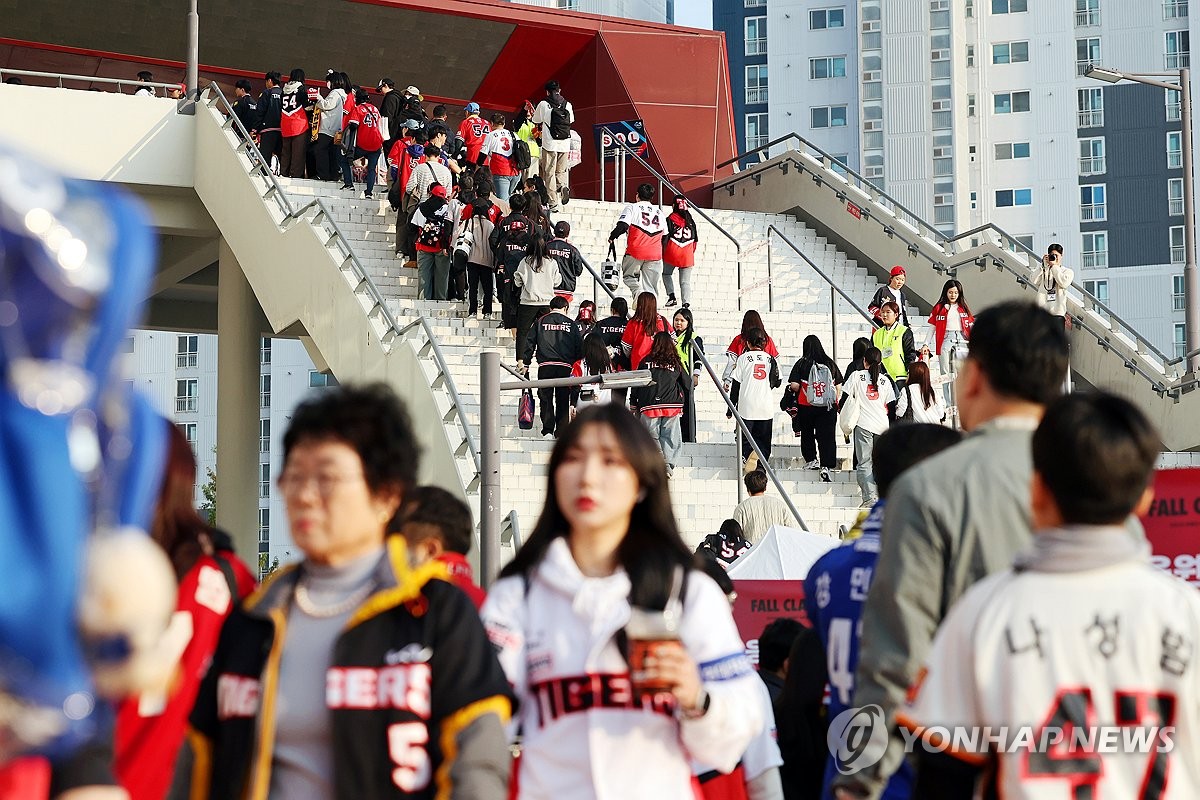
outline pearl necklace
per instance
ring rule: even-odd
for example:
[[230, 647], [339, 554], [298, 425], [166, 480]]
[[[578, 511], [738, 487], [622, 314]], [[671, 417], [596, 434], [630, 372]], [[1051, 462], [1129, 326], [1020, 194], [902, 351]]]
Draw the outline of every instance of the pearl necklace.
[[338, 603], [328, 606], [318, 606], [309, 596], [307, 588], [304, 584], [298, 584], [294, 592], [295, 603], [299, 610], [310, 617], [322, 619], [335, 617], [350, 612], [361, 604], [369, 595], [373, 588], [373, 583], [369, 582]]

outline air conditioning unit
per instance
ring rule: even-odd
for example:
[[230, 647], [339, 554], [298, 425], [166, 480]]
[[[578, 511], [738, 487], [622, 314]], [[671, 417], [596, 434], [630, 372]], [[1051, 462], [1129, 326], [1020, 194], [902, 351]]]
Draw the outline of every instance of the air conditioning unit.
[[950, 59], [950, 49], [937, 49], [931, 51], [931, 61], [945, 61]]
[[862, 73], [862, 81], [867, 83], [874, 82], [881, 82], [881, 70], [872, 70], [870, 71], [866, 71]]
[[873, 21], [864, 21], [862, 24], [862, 32], [866, 33], [879, 32], [881, 31], [881, 21], [877, 20]]

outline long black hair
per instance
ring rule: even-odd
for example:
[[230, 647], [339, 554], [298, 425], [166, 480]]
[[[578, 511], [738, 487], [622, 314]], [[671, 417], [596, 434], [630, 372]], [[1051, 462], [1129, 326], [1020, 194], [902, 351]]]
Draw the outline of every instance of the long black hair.
[[827, 354], [818, 336], [809, 334], [802, 342], [802, 355], [800, 361], [800, 373], [806, 381], [813, 364], [821, 364], [828, 367], [836, 383], [842, 383], [843, 377], [840, 370]]
[[882, 354], [878, 347], [869, 347], [866, 352], [863, 359], [870, 376], [870, 383], [873, 388], [878, 389], [878, 383], [881, 370]]
[[695, 336], [693, 315], [690, 308], [678, 308], [673, 317], [683, 316], [687, 324], [685, 330], [681, 333], [677, 334], [677, 341], [681, 347], [686, 348], [690, 346]]
[[959, 307], [969, 315], [971, 314], [970, 308], [965, 299], [965, 292], [960, 282], [956, 279], [949, 279], [944, 284], [938, 304], [945, 306], [950, 304], [947, 294], [950, 288], [956, 288], [960, 294], [956, 302]]
[[546, 498], [542, 512], [528, 540], [501, 572], [501, 577], [520, 576], [530, 578], [555, 539], [569, 535], [569, 523], [560, 508], [556, 492], [555, 475], [570, 450], [578, 444], [584, 430], [590, 425], [605, 425], [612, 431], [624, 456], [636, 474], [641, 499], [633, 506], [628, 530], [617, 549], [616, 558], [631, 580], [630, 604], [648, 608], [664, 608], [670, 597], [675, 571], [692, 567], [692, 555], [680, 535], [672, 507], [664, 462], [659, 448], [644, 424], [621, 404], [590, 405], [580, 412], [556, 442], [549, 459]]
[[536, 225], [531, 231], [529, 240], [526, 250], [525, 258], [533, 262], [533, 267], [535, 271], [540, 272], [544, 261], [547, 256], [546, 247], [546, 241], [542, 231]]
[[582, 346], [583, 360], [587, 367], [588, 371], [592, 376], [612, 372], [612, 361], [608, 348], [600, 334], [590, 334], [583, 339]]

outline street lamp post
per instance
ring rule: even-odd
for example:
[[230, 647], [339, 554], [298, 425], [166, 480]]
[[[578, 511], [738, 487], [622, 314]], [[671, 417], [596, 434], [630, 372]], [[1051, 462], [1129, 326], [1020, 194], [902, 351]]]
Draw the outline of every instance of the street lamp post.
[[[1190, 70], [1184, 67], [1176, 73], [1128, 73], [1091, 64], [1085, 72], [1085, 76], [1109, 83], [1117, 83], [1124, 80], [1179, 92], [1180, 102], [1182, 165], [1183, 173], [1183, 186], [1185, 249], [1184, 279], [1185, 285], [1185, 327], [1186, 339], [1185, 352], [1193, 354], [1186, 359], [1186, 369], [1190, 372], [1197, 369], [1197, 352], [1200, 348], [1200, 277], [1197, 272], [1196, 255], [1192, 160], [1192, 141], [1190, 99]], [[1172, 77], [1177, 79], [1177, 84], [1155, 80], [1159, 77]]]
[[480, 580], [483, 587], [488, 588], [498, 575], [500, 564], [500, 532], [502, 519], [500, 477], [501, 452], [500, 423], [501, 391], [580, 386], [597, 383], [602, 388], [628, 388], [648, 385], [653, 379], [649, 370], [638, 370], [584, 377], [500, 382], [501, 365], [500, 354], [495, 351], [483, 351], [480, 362], [481, 434], [481, 471]]

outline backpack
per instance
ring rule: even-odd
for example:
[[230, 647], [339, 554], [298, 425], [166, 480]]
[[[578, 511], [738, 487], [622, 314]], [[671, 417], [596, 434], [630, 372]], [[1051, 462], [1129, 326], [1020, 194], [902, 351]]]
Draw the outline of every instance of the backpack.
[[566, 100], [564, 99], [559, 105], [551, 107], [550, 116], [549, 132], [551, 137], [556, 140], [565, 140], [569, 139], [571, 134], [570, 123], [571, 122]]
[[527, 142], [521, 139], [514, 137], [512, 144], [512, 154], [510, 157], [513, 167], [518, 170], [523, 171], [531, 167], [532, 161], [531, 153]]
[[808, 406], [822, 408], [829, 408], [835, 404], [834, 382], [832, 373], [827, 365], [814, 362], [811, 367], [804, 390]]
[[426, 220], [417, 233], [416, 242], [427, 247], [442, 248], [449, 234], [450, 222], [444, 215], [438, 214]]

